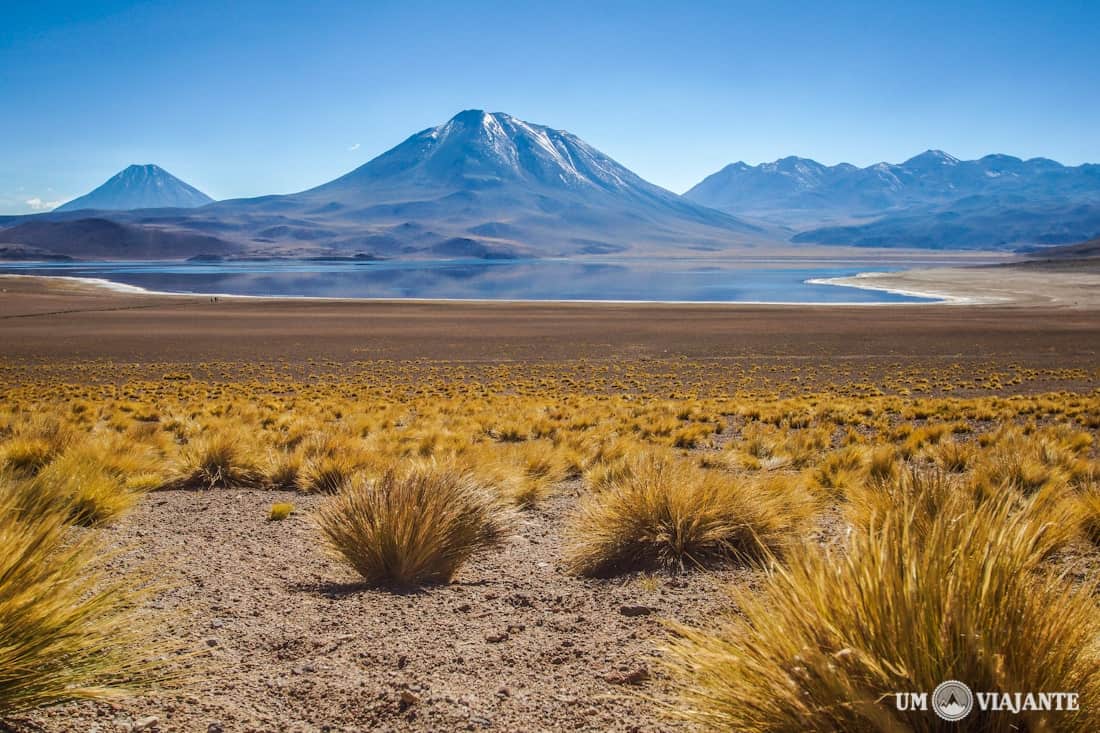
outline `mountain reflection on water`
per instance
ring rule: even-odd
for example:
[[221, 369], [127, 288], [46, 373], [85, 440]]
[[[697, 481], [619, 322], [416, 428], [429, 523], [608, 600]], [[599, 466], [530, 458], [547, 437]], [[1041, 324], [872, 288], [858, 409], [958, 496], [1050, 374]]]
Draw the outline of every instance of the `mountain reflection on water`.
[[134, 261], [0, 263], [0, 273], [98, 278], [157, 291], [184, 293], [345, 298], [395, 298], [533, 300], [680, 301], [841, 303], [846, 302], [919, 302], [925, 299], [877, 291], [806, 283], [806, 279], [850, 276], [867, 270], [904, 269], [905, 262], [883, 267], [873, 262], [846, 261], [842, 263], [768, 260], [747, 261], [694, 261], [662, 258], [585, 261], [557, 259], [527, 260], [480, 260], [344, 261], [269, 260], [220, 262]]

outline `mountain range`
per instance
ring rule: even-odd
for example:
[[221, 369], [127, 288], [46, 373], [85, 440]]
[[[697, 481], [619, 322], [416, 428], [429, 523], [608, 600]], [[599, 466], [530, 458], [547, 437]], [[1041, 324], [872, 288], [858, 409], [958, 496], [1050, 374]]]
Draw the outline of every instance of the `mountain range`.
[[121, 227], [133, 241], [148, 241], [129, 232], [133, 229], [156, 230], [177, 253], [201, 244], [208, 255], [248, 254], [271, 256], [347, 255], [364, 254], [387, 257], [466, 257], [499, 258], [625, 253], [633, 254], [715, 252], [750, 246], [767, 238], [763, 229], [729, 214], [700, 205], [650, 183], [570, 133], [525, 122], [506, 114], [467, 110], [439, 126], [420, 131], [392, 149], [336, 180], [296, 194], [221, 201], [196, 208], [144, 209], [121, 212], [69, 210], [8, 221], [10, 228], [0, 231], [0, 243], [15, 243], [60, 255], [82, 256], [87, 224], [77, 222], [90, 217]]
[[66, 203], [54, 210], [60, 212], [89, 209], [100, 210], [123, 210], [165, 208], [191, 208], [213, 203], [213, 199], [156, 165], [147, 164], [129, 166], [89, 193]]
[[685, 198], [732, 213], [792, 227], [794, 243], [848, 244], [853, 246], [942, 248], [1014, 248], [1028, 245], [1076, 242], [1100, 233], [1100, 165], [1088, 164], [1070, 167], [1045, 158], [1022, 159], [1007, 155], [988, 155], [977, 160], [961, 160], [939, 150], [929, 150], [899, 164], [880, 163], [862, 168], [847, 164], [827, 166], [807, 158], [790, 157], [752, 167], [740, 161], [721, 169], [686, 192]]
[[523, 121], [506, 114], [467, 109], [440, 126], [425, 129], [346, 175], [299, 193], [212, 202], [208, 196], [154, 165], [130, 166], [93, 191], [47, 214], [0, 217], [0, 256], [142, 257], [327, 256], [512, 258], [524, 256], [737, 254], [819, 244], [952, 249], [1016, 249], [1081, 241], [1100, 234], [1100, 165], [1064, 166], [1049, 159], [993, 155], [967, 162], [933, 149], [899, 164], [826, 166], [809, 159], [792, 157], [754, 166], [735, 162], [705, 179], [681, 197], [647, 181], [571, 133]]

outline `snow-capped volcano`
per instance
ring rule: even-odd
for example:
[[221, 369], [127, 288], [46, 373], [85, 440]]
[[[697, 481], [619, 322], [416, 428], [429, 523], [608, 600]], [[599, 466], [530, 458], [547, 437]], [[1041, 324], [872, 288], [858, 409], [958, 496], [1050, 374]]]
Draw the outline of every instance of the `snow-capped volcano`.
[[522, 121], [507, 114], [467, 109], [442, 125], [421, 131], [396, 147], [320, 190], [326, 190], [342, 185], [393, 180], [441, 185], [476, 185], [480, 183], [515, 182], [581, 190], [588, 188], [616, 191], [639, 187], [659, 190], [610, 158], [570, 133]]
[[64, 204], [55, 210], [61, 212], [85, 209], [106, 210], [126, 210], [156, 208], [192, 208], [212, 203], [213, 199], [156, 165], [146, 164], [129, 166], [89, 193]]
[[[340, 178], [299, 194], [220, 204], [215, 210], [245, 207], [289, 214], [297, 210], [292, 235], [302, 240], [314, 237], [305, 226], [307, 219], [330, 232], [339, 232], [338, 246], [418, 252], [446, 242], [448, 253], [456, 247], [451, 240], [464, 240], [459, 249], [541, 255], [552, 254], [600, 253], [685, 248], [715, 251], [761, 238], [760, 229], [731, 215], [695, 203], [651, 183], [571, 133], [521, 120], [507, 114], [467, 109], [440, 125], [420, 131], [400, 144]], [[283, 239], [288, 230], [280, 228], [273, 239]]]
[[[489, 192], [495, 189], [512, 196], [523, 193], [557, 197], [564, 195], [592, 206], [635, 207], [642, 204], [655, 210], [635, 212], [642, 218], [663, 212], [716, 227], [745, 231], [753, 229], [731, 216], [701, 206], [650, 183], [573, 134], [520, 120], [507, 114], [467, 109], [440, 126], [424, 130], [339, 179], [301, 194], [309, 198], [333, 200], [351, 204], [420, 198], [431, 193]], [[518, 212], [494, 211], [493, 216], [503, 215], [507, 218]]]

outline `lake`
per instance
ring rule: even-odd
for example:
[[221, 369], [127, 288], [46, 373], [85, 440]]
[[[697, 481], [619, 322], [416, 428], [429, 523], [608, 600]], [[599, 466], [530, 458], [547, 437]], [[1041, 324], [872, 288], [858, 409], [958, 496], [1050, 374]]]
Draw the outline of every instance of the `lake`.
[[848, 276], [867, 271], [886, 271], [933, 263], [892, 262], [889, 267], [869, 260], [820, 261], [763, 259], [714, 260], [636, 259], [556, 259], [495, 260], [331, 261], [275, 260], [222, 262], [142, 261], [50, 262], [0, 262], [0, 273], [97, 278], [151, 290], [176, 293], [347, 298], [417, 298], [440, 299], [666, 301], [845, 303], [926, 302], [933, 299], [804, 282], [809, 279]]

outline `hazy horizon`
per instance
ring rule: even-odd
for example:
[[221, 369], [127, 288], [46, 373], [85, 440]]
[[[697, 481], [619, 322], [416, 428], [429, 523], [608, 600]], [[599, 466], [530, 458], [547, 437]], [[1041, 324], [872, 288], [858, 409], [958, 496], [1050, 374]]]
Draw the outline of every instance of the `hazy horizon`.
[[217, 199], [300, 191], [340, 176], [425, 128], [441, 124], [462, 109], [479, 108], [572, 132], [655, 184], [681, 193], [732, 161], [756, 164], [795, 154], [830, 165], [900, 162], [932, 147], [966, 160], [992, 153], [1051, 158], [1067, 165], [1100, 161], [1100, 140], [1090, 128], [1100, 109], [1100, 58], [1091, 37], [1100, 9], [1084, 2], [1037, 9], [1022, 3], [930, 4], [897, 10], [859, 2], [821, 8], [700, 3], [674, 10], [650, 5], [561, 3], [548, 10], [485, 2], [445, 8], [425, 3], [373, 3], [367, 7], [325, 2], [306, 10], [278, 3], [241, 3], [228, 10], [202, 1], [182, 9], [163, 2], [48, 3], [8, 10], [0, 41], [4, 96], [12, 113], [0, 120], [0, 213], [31, 213], [85, 194], [130, 163], [155, 163]]

